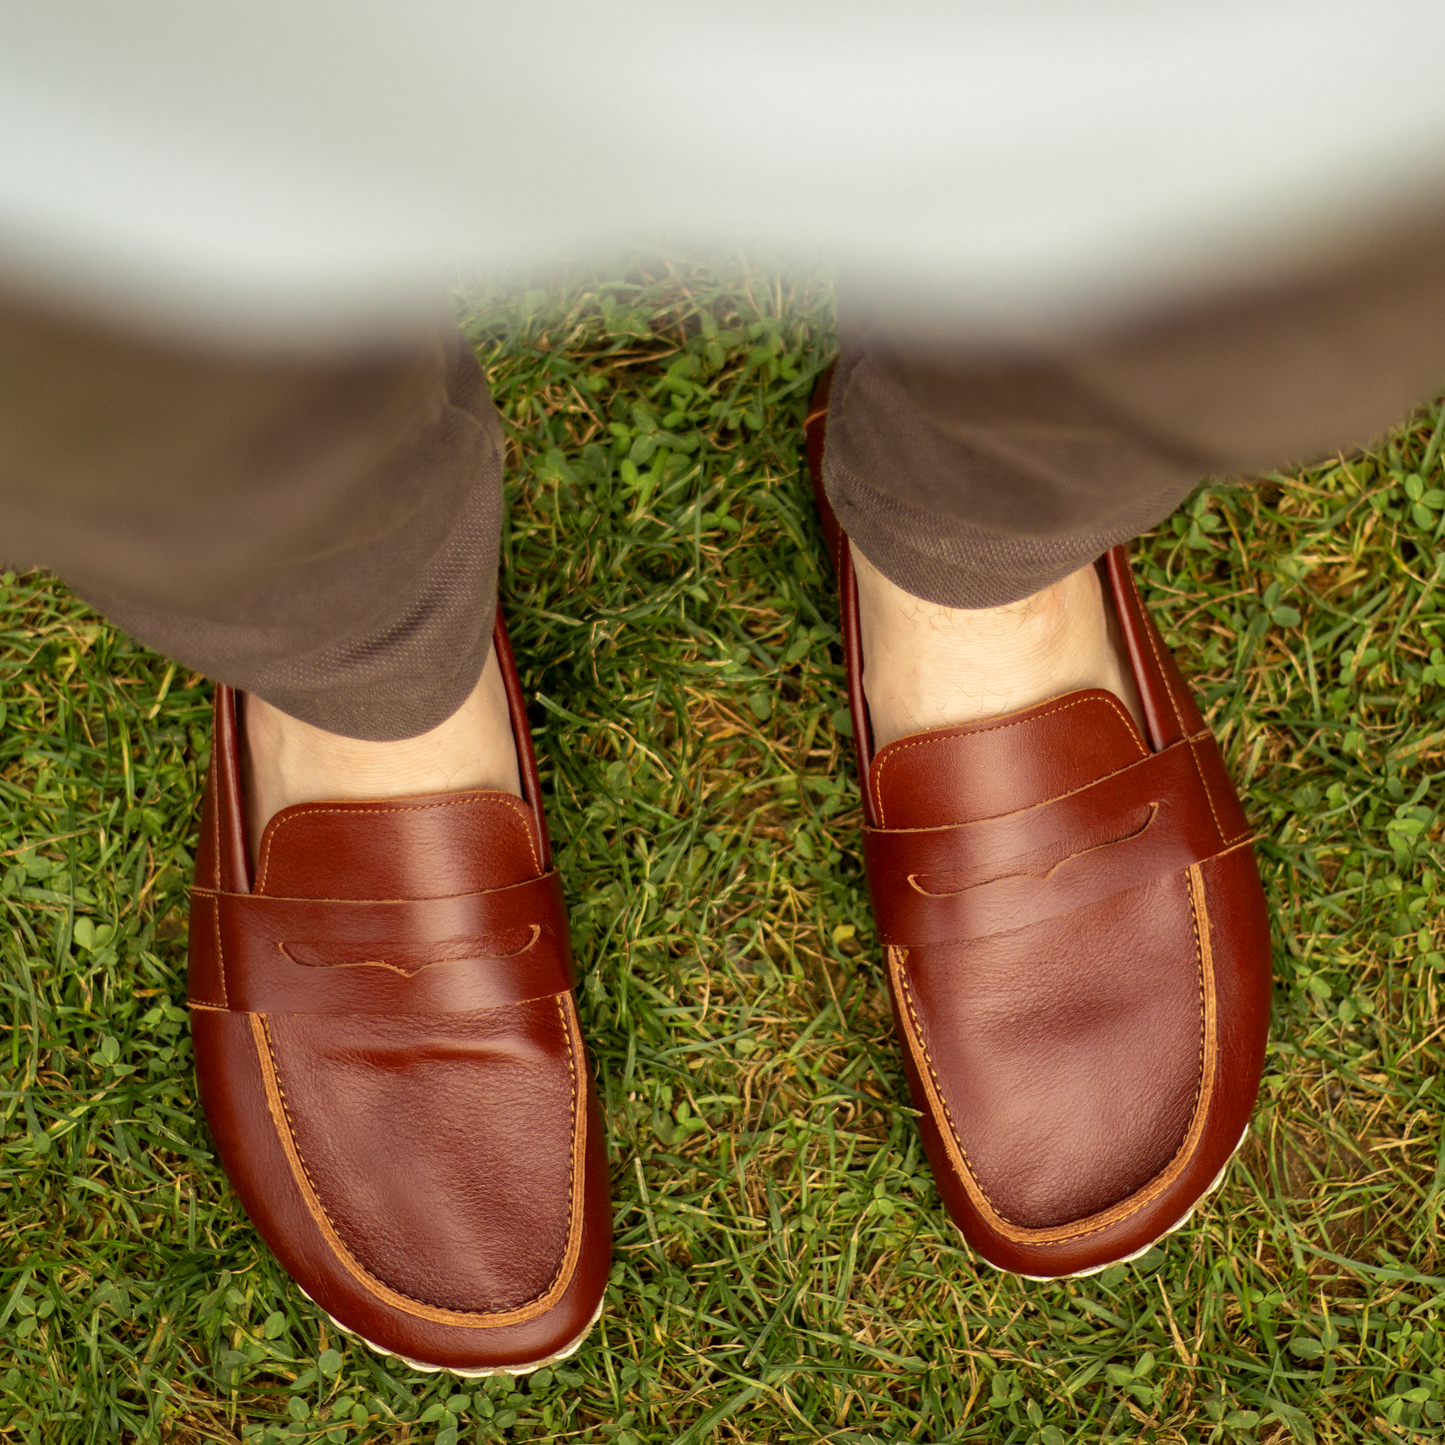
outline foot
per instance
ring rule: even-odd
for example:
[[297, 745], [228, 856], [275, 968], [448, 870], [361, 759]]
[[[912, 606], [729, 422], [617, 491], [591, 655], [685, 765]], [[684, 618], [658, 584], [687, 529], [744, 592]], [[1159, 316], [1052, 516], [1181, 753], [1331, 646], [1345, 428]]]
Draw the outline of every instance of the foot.
[[[523, 1374], [574, 1353], [599, 1312], [612, 1267], [608, 1159], [574, 998], [567, 913], [537, 798], [521, 801], [505, 696], [519, 688], [500, 615], [494, 631], [498, 655], [465, 707], [442, 727], [407, 744], [360, 744], [329, 736], [252, 704], [251, 755], [259, 766], [249, 800], [218, 782], [246, 774], [230, 689], [216, 690], [213, 770], [204, 805], [213, 824], [198, 837], [187, 974], [196, 1074], [222, 1168], [278, 1262], [342, 1329], [414, 1369], [475, 1376]], [[236, 846], [249, 821], [254, 838], [272, 808], [320, 794], [328, 800], [281, 813], [253, 884]], [[530, 750], [525, 717], [517, 715], [515, 747]], [[375, 797], [443, 787], [443, 795]]]
[[362, 741], [333, 734], [286, 715], [252, 694], [242, 694], [243, 771], [248, 846], [254, 868], [264, 827], [277, 812], [296, 803], [326, 799], [363, 799], [419, 795], [481, 788], [500, 789], [521, 797], [517, 756], [504, 685], [495, 652], [490, 653], [481, 678], [459, 710], [437, 727], [417, 737], [395, 742]]
[[1024, 600], [994, 609], [949, 609], [911, 596], [885, 577], [850, 543], [857, 579], [864, 664], [863, 681], [876, 749], [905, 735], [1013, 712], [1077, 689], [1104, 688], [1120, 698], [1143, 733], [1142, 711], [1114, 611], [1106, 602], [1097, 569], [1090, 565]]

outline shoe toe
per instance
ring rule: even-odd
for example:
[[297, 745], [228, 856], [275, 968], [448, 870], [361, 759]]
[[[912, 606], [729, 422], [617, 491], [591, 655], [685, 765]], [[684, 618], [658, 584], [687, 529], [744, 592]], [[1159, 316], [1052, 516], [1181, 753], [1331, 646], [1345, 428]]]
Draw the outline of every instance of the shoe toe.
[[1248, 1123], [1262, 1062], [1268, 1015], [1268, 935], [1252, 857], [1242, 853], [1151, 882], [1121, 897], [1005, 937], [962, 945], [890, 950], [889, 974], [908, 1073], [933, 1168], [951, 1213], [982, 1258], [999, 1268], [1038, 1277], [1086, 1273], [1137, 1255], [1182, 1222], [1217, 1181]]
[[576, 1137], [585, 1124], [566, 1017], [557, 999], [547, 999], [492, 1012], [415, 1021], [356, 1017], [279, 1016], [261, 1026], [303, 1188], [346, 1267], [399, 1309], [418, 1308], [438, 1317], [518, 1317], [549, 1296], [564, 1270], [576, 1207]]
[[[1191, 936], [1186, 882], [1172, 877], [1142, 888], [1127, 913], [1115, 904], [1107, 921], [1086, 916], [1052, 920], [1036, 928], [1027, 968], [1021, 970], [1015, 948], [989, 939], [958, 957], [916, 961], [908, 987], [928, 1025], [929, 1051], [962, 1151], [981, 1190], [1001, 1219], [1027, 1231], [1059, 1227], [1097, 1215], [1138, 1192], [1164, 1171], [1183, 1146], [1200, 1092], [1205, 1023], [1199, 958], [1179, 955], [1169, 941]], [[1178, 914], [1183, 927], [1160, 931], [1160, 916]], [[950, 984], [918, 996], [942, 974]]]

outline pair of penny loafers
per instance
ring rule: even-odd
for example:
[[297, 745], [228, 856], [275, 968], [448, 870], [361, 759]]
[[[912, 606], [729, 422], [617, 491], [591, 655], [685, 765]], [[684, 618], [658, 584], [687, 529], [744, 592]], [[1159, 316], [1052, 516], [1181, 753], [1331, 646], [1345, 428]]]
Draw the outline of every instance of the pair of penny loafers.
[[[216, 689], [213, 759], [203, 813], [191, 912], [189, 992], [200, 1093], [224, 1168], [256, 1227], [293, 1279], [340, 1326], [419, 1369], [521, 1374], [572, 1354], [599, 1315], [611, 1258], [611, 1210], [602, 1126], [576, 1008], [566, 910], [551, 853], [519, 681], [500, 615], [493, 640], [509, 697], [524, 797], [494, 791], [291, 806], [267, 824], [253, 871], [245, 842], [235, 694]], [[1081, 691], [1008, 716], [871, 746], [851, 553], [819, 485], [827, 396], [825, 382], [807, 424], [809, 463], [842, 595], [843, 632], [865, 818], [864, 859], [910, 1089], [941, 1198], [978, 1256], [997, 1268], [1045, 1279], [1087, 1273], [1135, 1256], [1182, 1223], [1220, 1175], [1246, 1127], [1261, 1075], [1270, 996], [1269, 928], [1246, 823], [1216, 747], [1137, 593], [1121, 549], [1101, 562], [1148, 723], [1144, 736], [1111, 693]]]

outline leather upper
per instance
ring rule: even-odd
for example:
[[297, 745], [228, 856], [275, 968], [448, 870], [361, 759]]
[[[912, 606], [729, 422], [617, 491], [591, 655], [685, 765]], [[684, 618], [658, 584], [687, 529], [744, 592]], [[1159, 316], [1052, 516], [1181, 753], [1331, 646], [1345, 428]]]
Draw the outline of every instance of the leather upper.
[[1144, 710], [1144, 735], [1116, 697], [1102, 690], [1079, 691], [1012, 714], [899, 739], [873, 754], [851, 554], [820, 485], [827, 379], [808, 419], [809, 460], [842, 595], [844, 647], [864, 798], [866, 869], [911, 1091], [944, 1202], [975, 1248], [998, 1267], [1041, 1276], [1092, 1270], [1143, 1248], [1182, 1219], [1229, 1159], [1249, 1118], [1262, 1070], [1271, 988], [1269, 931], [1248, 825], [1215, 743], [1138, 595], [1122, 549], [1113, 549], [1100, 564]]
[[986, 938], [1067, 914], [1203, 862], [1248, 839], [1249, 831], [1211, 734], [1200, 733], [1153, 754], [1145, 748], [1116, 698], [1095, 689], [1028, 710], [1003, 721], [938, 731], [891, 744], [876, 756], [870, 781], [882, 826], [865, 830], [865, 856], [880, 939], [903, 946]]
[[[574, 984], [566, 913], [557, 872], [539, 873], [523, 806], [509, 795], [477, 792], [433, 798], [295, 806], [275, 817], [263, 837], [256, 882], [248, 894], [194, 887], [193, 904], [213, 928], [199, 937], [193, 959], [192, 1002], [241, 1012], [412, 1015], [472, 1012], [567, 993]], [[436, 858], [439, 866], [417, 875], [417, 859]]]
[[566, 912], [539, 809], [529, 747], [521, 758], [529, 801], [489, 790], [368, 802], [306, 803], [282, 811], [266, 826], [252, 880], [244, 849], [234, 697], [222, 687], [216, 697], [216, 739], [192, 904], [190, 990], [201, 1092], [227, 1172], [261, 1233], [304, 1290], [346, 1325], [385, 1349], [427, 1363], [480, 1368], [545, 1359], [585, 1330], [604, 1287], [610, 1241], [605, 1168], [575, 1005]]

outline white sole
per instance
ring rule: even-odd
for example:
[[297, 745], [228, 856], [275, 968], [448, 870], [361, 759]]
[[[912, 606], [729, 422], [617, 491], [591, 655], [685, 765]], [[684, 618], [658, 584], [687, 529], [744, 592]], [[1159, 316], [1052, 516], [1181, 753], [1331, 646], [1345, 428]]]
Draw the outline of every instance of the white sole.
[[409, 1368], [422, 1373], [448, 1373], [461, 1378], [476, 1379], [501, 1376], [521, 1377], [569, 1358], [579, 1350], [601, 1316], [604, 1301], [600, 1301], [588, 1323], [578, 1335], [561, 1349], [536, 1361], [510, 1365], [471, 1369], [426, 1363], [384, 1348], [360, 1333], [343, 1324], [320, 1306], [298, 1285], [298, 1289], [344, 1334], [362, 1343], [378, 1355], [399, 1360]]
[[1177, 1221], [1170, 1225], [1158, 1236], [1140, 1248], [1123, 1257], [1063, 1275], [1041, 1276], [1006, 1270], [983, 1258], [983, 1263], [997, 1272], [1037, 1282], [1048, 1282], [1089, 1277], [1120, 1264], [1128, 1264], [1140, 1259], [1161, 1242], [1184, 1227], [1207, 1198], [1221, 1186], [1230, 1165], [1248, 1137], [1250, 1127], [1247, 1123], [1229, 1157], [1204, 1192]]

